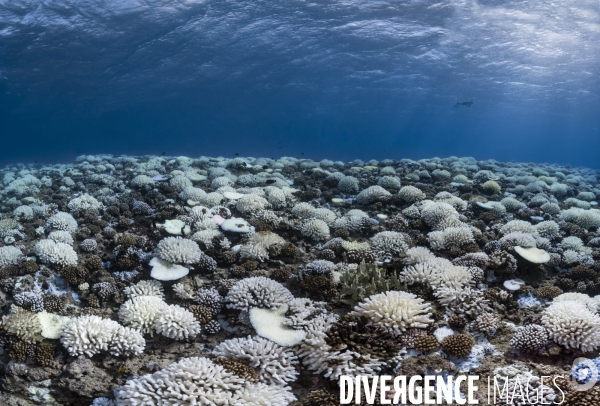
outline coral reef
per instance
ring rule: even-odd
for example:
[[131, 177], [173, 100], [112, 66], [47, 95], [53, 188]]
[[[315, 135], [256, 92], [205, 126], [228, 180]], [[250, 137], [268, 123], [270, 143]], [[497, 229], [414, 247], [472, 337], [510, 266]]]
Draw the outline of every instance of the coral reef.
[[[600, 347], [600, 181], [599, 173], [584, 168], [461, 158], [337, 162], [294, 158], [198, 157], [83, 155], [70, 164], [0, 167], [0, 300], [0, 361], [4, 367], [0, 385], [10, 404], [119, 405], [166, 404], [292, 405], [339, 404], [335, 384], [340, 375], [421, 374], [434, 369], [443, 374], [475, 372], [484, 376], [520, 363], [540, 375], [569, 371], [576, 357], [597, 358]], [[598, 404], [596, 389], [580, 393], [565, 384], [566, 404]], [[546, 400], [555, 395], [533, 379], [525, 390], [540, 390]]]

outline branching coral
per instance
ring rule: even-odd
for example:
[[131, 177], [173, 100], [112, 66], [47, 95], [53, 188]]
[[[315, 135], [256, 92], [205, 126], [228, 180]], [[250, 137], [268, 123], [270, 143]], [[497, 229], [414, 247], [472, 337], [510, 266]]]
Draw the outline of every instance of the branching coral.
[[415, 295], [407, 292], [389, 291], [371, 296], [364, 301], [359, 303], [354, 309], [355, 314], [369, 318], [374, 323], [380, 325], [393, 334], [397, 335], [403, 332], [408, 328], [425, 328], [434, 321], [430, 318], [431, 310], [430, 304], [426, 303]]
[[167, 237], [159, 242], [157, 249], [157, 253], [160, 259], [173, 263], [193, 264], [198, 263], [202, 255], [202, 253], [196, 242], [178, 237]]
[[217, 365], [207, 358], [191, 357], [193, 358], [183, 358], [161, 370], [152, 374], [128, 380], [119, 390], [117, 394], [117, 404], [124, 406], [141, 406], [149, 404], [190, 406], [197, 405], [200, 398], [205, 405], [218, 404], [225, 406], [285, 406], [295, 399], [288, 387], [282, 386], [248, 382], [228, 371], [222, 365]]
[[255, 368], [261, 381], [268, 384], [274, 383], [284, 385], [297, 379], [298, 373], [294, 366], [299, 363], [297, 356], [290, 350], [264, 338], [258, 336], [254, 337], [249, 336], [245, 338], [236, 338], [224, 341], [215, 347], [213, 351], [214, 355], [247, 362], [251, 367]]
[[251, 307], [270, 308], [277, 308], [293, 300], [292, 294], [281, 284], [265, 277], [254, 277], [244, 279], [236, 283], [229, 291], [225, 299], [228, 308], [243, 310], [248, 311]]

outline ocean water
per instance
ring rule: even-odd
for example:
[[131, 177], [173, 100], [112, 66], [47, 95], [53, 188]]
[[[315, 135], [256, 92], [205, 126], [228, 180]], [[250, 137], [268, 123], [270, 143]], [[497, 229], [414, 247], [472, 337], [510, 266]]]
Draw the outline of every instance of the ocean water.
[[[420, 158], [451, 155], [600, 167], [600, 5], [597, 1], [503, 0], [419, 0], [397, 1], [300, 0], [265, 1], [119, 0], [89, 1], [39, 0], [0, 0], [0, 162], [63, 162], [83, 153], [197, 155], [290, 156], [338, 159]], [[457, 101], [474, 101], [471, 107], [452, 108]]]

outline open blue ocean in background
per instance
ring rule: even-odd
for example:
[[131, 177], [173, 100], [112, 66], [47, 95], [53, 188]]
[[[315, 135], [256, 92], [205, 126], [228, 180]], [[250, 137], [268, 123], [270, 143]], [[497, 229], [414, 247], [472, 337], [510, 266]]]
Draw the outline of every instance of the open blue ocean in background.
[[[182, 0], [0, 0], [0, 163], [29, 162], [70, 162], [76, 155], [101, 153], [139, 155], [146, 154], [229, 156], [289, 156], [336, 160], [465, 156], [486, 159], [548, 162], [600, 168], [600, 3], [596, 0], [419, 0], [415, 1], [283, 0], [190, 1]], [[472, 106], [452, 108], [459, 101], [473, 101]]]

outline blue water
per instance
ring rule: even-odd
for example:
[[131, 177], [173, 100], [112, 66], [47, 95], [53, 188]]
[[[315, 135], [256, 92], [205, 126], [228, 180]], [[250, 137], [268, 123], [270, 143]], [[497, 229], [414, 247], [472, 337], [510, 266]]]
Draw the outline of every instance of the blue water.
[[[316, 159], [416, 158], [452, 155], [494, 159], [560, 163], [600, 168], [600, 3], [596, 0], [462, 0], [380, 1], [222, 0], [218, 1], [154, 0], [0, 0], [0, 162], [53, 162], [69, 160], [82, 153], [204, 155], [304, 156]], [[452, 109], [457, 101], [473, 100], [473, 106]]]

